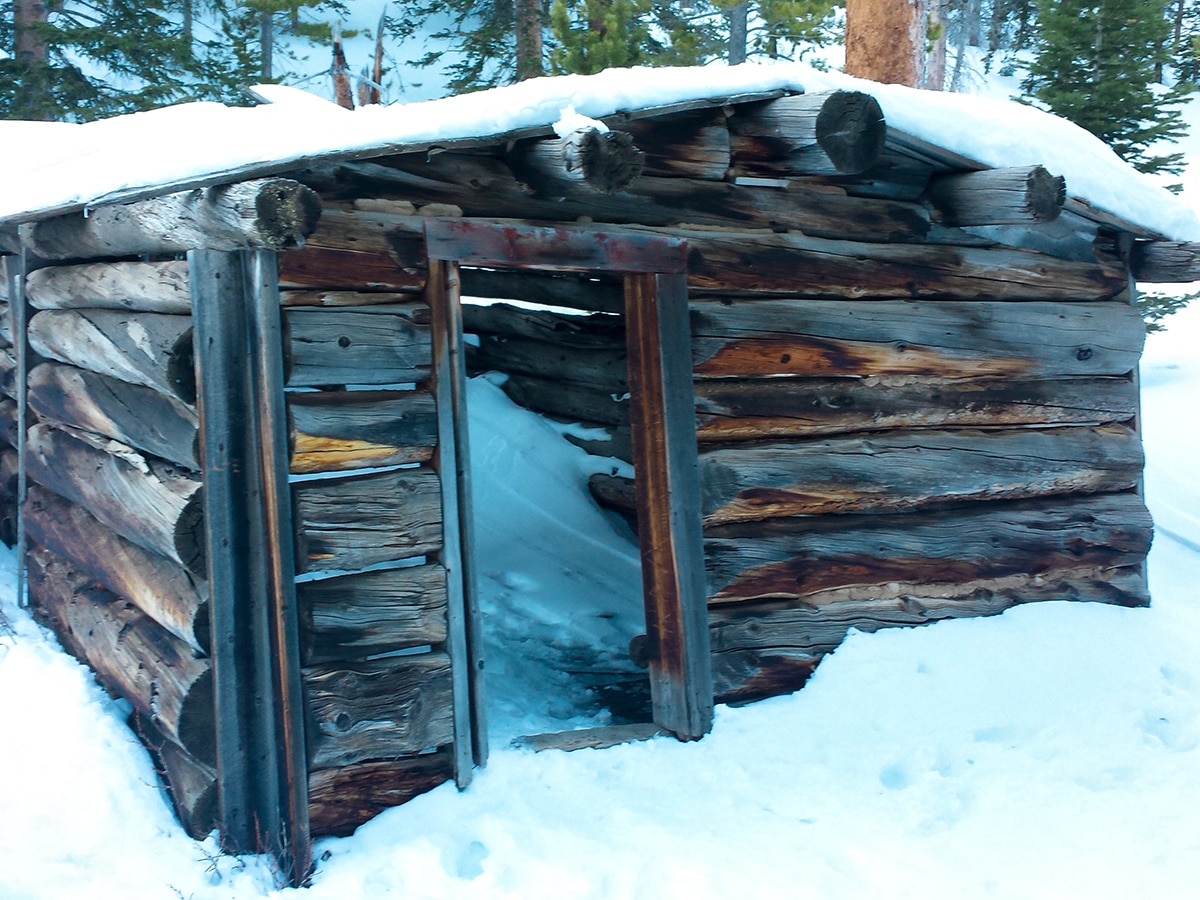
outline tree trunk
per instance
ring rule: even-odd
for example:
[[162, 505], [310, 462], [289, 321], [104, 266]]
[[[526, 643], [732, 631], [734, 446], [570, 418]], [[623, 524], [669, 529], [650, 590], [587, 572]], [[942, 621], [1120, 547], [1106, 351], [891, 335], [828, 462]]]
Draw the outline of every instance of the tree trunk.
[[728, 10], [730, 33], [729, 40], [728, 61], [731, 66], [745, 63], [747, 56], [748, 3], [741, 3]]
[[520, 81], [543, 75], [542, 15], [543, 9], [543, 0], [514, 0], [515, 35], [516, 39], [516, 80]]
[[929, 28], [941, 29], [940, 20], [937, 16], [937, 0], [846, 0], [846, 59], [844, 71], [848, 74], [884, 83], [902, 84], [912, 87], [940, 87], [940, 76], [944, 70], [944, 54], [942, 58], [943, 71], [937, 71], [937, 53], [930, 54], [927, 47], [932, 35], [935, 48], [940, 41], [944, 48], [944, 38], [940, 31], [932, 33]]
[[47, 3], [43, 0], [13, 0], [14, 57], [20, 62], [31, 63], [46, 62], [47, 50], [44, 38], [40, 31], [41, 26], [47, 21]]

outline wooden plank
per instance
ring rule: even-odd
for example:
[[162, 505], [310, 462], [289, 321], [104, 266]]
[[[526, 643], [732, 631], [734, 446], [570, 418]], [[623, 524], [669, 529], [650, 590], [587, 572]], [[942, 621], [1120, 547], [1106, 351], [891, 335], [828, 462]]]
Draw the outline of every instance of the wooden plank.
[[326, 207], [323, 211], [320, 222], [301, 248], [289, 250], [280, 255], [280, 282], [285, 286], [366, 291], [416, 291], [422, 289], [425, 283], [426, 269], [420, 219], [365, 211], [352, 211]]
[[711, 730], [713, 713], [711, 664], [704, 621], [704, 585], [700, 524], [696, 515], [700, 494], [691, 385], [686, 283], [683, 276], [646, 275], [626, 277], [626, 310], [633, 445], [650, 675], [655, 723], [685, 740], [699, 738]]
[[82, 507], [122, 537], [142, 547], [180, 563], [192, 573], [202, 576], [205, 570], [200, 482], [178, 468], [133, 454], [114, 455], [68, 435], [43, 423], [29, 429], [27, 464], [30, 478]]
[[380, 563], [434, 553], [443, 546], [440, 484], [437, 474], [425, 467], [355, 476], [299, 482], [293, 485], [295, 515], [300, 529], [297, 558], [299, 571], [354, 570]]
[[191, 650], [126, 601], [93, 584], [47, 550], [36, 549], [28, 557], [31, 596], [39, 611], [48, 617], [67, 649], [87, 663], [109, 690], [129, 701], [138, 711], [152, 719], [159, 729], [200, 761], [212, 765], [215, 760], [212, 677], [208, 661], [195, 658]]
[[[467, 268], [460, 273], [463, 296], [468, 297], [514, 299], [553, 306], [618, 313], [624, 308], [620, 284], [598, 273], [589, 273], [590, 277], [581, 277], [575, 274], [531, 271], [512, 271]], [[469, 307], [464, 303], [464, 314]]]
[[395, 306], [411, 302], [413, 295], [398, 292], [354, 290], [292, 288], [281, 291], [281, 304], [285, 307], [330, 307], [335, 308], [373, 306]]
[[291, 472], [298, 473], [334, 471], [428, 461], [433, 455], [437, 434], [436, 412], [432, 395], [426, 391], [363, 391], [335, 392], [296, 392], [288, 395], [288, 407], [292, 428]]
[[449, 744], [453, 740], [450, 660], [443, 652], [305, 668], [304, 674], [312, 729], [310, 769], [344, 766], [372, 759], [393, 758]]
[[[993, 378], [942, 379], [929, 375], [825, 378], [758, 378], [697, 380], [695, 384], [698, 439], [705, 443], [801, 437], [901, 428], [983, 426], [1098, 424], [1130, 421], [1137, 411], [1137, 388], [1128, 376], [1073, 377], [1053, 379]], [[519, 377], [514, 377], [504, 384], [505, 393], [522, 395], [522, 385], [509, 386]], [[537, 391], [538, 399], [548, 403], [549, 391]]]
[[463, 305], [463, 326], [465, 331], [475, 334], [485, 334], [541, 340], [575, 348], [625, 350], [625, 325], [623, 316], [604, 313], [581, 315], [518, 307], [503, 303], [484, 305]]
[[423, 381], [428, 378], [431, 356], [427, 309], [422, 303], [392, 309], [390, 313], [317, 309], [288, 309], [285, 315], [287, 340], [290, 348], [288, 385], [292, 387], [349, 384], [385, 385]]
[[463, 790], [473, 778], [473, 766], [485, 764], [488, 751], [483, 688], [482, 632], [474, 565], [473, 517], [469, 475], [469, 442], [469, 433], [466, 420], [465, 357], [463, 342], [459, 269], [456, 263], [431, 259], [427, 298], [433, 312], [434, 392], [438, 413], [439, 442], [435, 463], [441, 482], [445, 538], [439, 558], [447, 573], [448, 621], [447, 649], [452, 669], [454, 742], [452, 748], [456, 785]]
[[320, 215], [320, 199], [315, 192], [293, 180], [274, 178], [229, 184], [197, 191], [166, 194], [118, 206], [92, 206], [86, 215], [68, 215], [39, 221], [26, 227], [21, 236], [23, 243], [42, 259], [68, 259], [180, 253], [199, 247], [226, 250], [246, 248], [278, 249], [301, 244], [314, 228]]
[[135, 384], [143, 385], [190, 403], [195, 403], [196, 389], [191, 317], [154, 313], [133, 313], [115, 310], [44, 310], [34, 315], [29, 326], [30, 345], [42, 356]]
[[1006, 431], [958, 430], [928, 430], [729, 447], [701, 453], [702, 504], [705, 526], [786, 516], [910, 509], [963, 501], [1032, 498], [1042, 496], [1120, 491], [1134, 487], [1140, 475], [1144, 458], [1137, 434], [1119, 424], [1095, 427], [1032, 429]]
[[628, 240], [614, 241], [610, 232], [513, 225], [500, 226], [461, 219], [429, 219], [425, 226], [427, 249], [431, 259], [460, 260], [478, 266], [526, 266], [561, 271], [584, 271], [596, 269], [618, 272], [647, 272], [682, 273], [687, 271], [685, 244], [676, 238], [659, 235], [630, 235]]
[[706, 535], [706, 558], [711, 606], [773, 600], [812, 606], [856, 598], [896, 599], [913, 592], [944, 592], [949, 596], [970, 594], [973, 583], [1075, 567], [1106, 568], [1136, 565], [1148, 553], [1153, 524], [1142, 500], [1132, 492], [1004, 503], [982, 503], [952, 510], [885, 515], [826, 517], [740, 524], [711, 528]]
[[515, 746], [539, 752], [547, 750], [558, 750], [569, 752], [581, 749], [603, 749], [630, 742], [648, 740], [660, 736], [670, 735], [670, 732], [653, 723], [634, 723], [629, 724], [580, 729], [570, 731], [538, 734], [520, 737], [513, 742]]
[[349, 836], [359, 826], [388, 808], [402, 804], [452, 778], [452, 765], [447, 751], [441, 751], [397, 759], [373, 760], [335, 768], [312, 771], [309, 777], [310, 825], [313, 836]]
[[207, 585], [184, 568], [162, 556], [123, 539], [82, 508], [37, 485], [31, 485], [24, 508], [26, 527], [29, 535], [36, 543], [68, 561], [74, 569], [135, 606], [169, 632], [201, 654], [211, 649]]
[[1136, 310], [1123, 303], [976, 303], [893, 301], [847, 303], [806, 300], [759, 300], [693, 301], [693, 341], [696, 375], [717, 377], [771, 375], [927, 375], [953, 379], [992, 376], [1027, 378], [1086, 375], [1125, 375], [1137, 366], [1144, 340], [1144, 326]]
[[297, 584], [301, 631], [301, 656], [305, 665], [365, 657], [407, 648], [441, 644], [447, 640], [447, 610], [446, 571], [438, 564], [426, 564], [421, 566], [366, 572]]
[[190, 315], [191, 303], [187, 264], [185, 260], [168, 260], [159, 262], [141, 262], [121, 261], [43, 268], [30, 273], [27, 283], [27, 293], [31, 305], [38, 309], [64, 309], [97, 308]]
[[198, 429], [199, 422], [195, 409], [174, 397], [149, 387], [131, 384], [116, 378], [53, 362], [46, 362], [34, 367], [29, 376], [29, 406], [40, 418], [111, 438], [194, 471], [200, 470]]

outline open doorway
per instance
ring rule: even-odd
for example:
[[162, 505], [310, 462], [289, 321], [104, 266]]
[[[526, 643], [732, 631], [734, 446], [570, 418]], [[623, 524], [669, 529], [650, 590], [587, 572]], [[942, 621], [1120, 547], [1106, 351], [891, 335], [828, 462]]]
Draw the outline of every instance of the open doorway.
[[[686, 245], [674, 239], [450, 220], [431, 220], [425, 228], [430, 265], [429, 293], [434, 325], [435, 378], [443, 437], [441, 473], [444, 498], [456, 502], [458, 548], [449, 548], [453, 578], [455, 555], [461, 556], [461, 622], [457, 624], [454, 597], [451, 606], [451, 639], [461, 629], [464, 644], [455, 707], [456, 723], [473, 737], [476, 764], [480, 764], [486, 700], [482, 668], [485, 621], [480, 612], [481, 583], [518, 593], [536, 587], [537, 575], [499, 568], [489, 573], [480, 572], [473, 505], [477, 498], [466, 444], [471, 439], [468, 411], [473, 396], [486, 407], [497, 401], [495, 385], [480, 381], [473, 390], [466, 377], [462, 306], [464, 268], [582, 272], [620, 279], [630, 422], [631, 459], [637, 476], [633, 487], [645, 639], [632, 641], [647, 665], [652, 723], [686, 740], [701, 737], [712, 725], [712, 682], [708, 648], [686, 287]], [[631, 656], [618, 635], [635, 627], [625, 603], [611, 606], [607, 644], [592, 661], [613, 661]], [[561, 639], [571, 633], [571, 616], [547, 615], [544, 622]], [[528, 508], [530, 496], [519, 487], [509, 495]], [[569, 581], [570, 565], [550, 568]], [[621, 476], [621, 467], [609, 462], [610, 475]], [[602, 552], [629, 555], [610, 544]], [[565, 523], [564, 540], [570, 540], [570, 523]]]

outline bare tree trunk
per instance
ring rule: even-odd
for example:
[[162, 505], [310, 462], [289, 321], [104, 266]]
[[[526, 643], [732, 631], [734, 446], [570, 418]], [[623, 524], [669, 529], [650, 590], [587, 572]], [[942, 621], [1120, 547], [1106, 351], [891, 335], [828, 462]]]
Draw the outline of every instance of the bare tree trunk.
[[982, 5], [981, 0], [967, 0], [965, 11], [965, 23], [966, 43], [973, 47], [979, 47], [981, 43], [982, 21]]
[[920, 82], [917, 86], [930, 90], [942, 90], [944, 86], [946, 57], [945, 12], [948, 0], [930, 0], [926, 5], [926, 18], [923, 23], [924, 41], [918, 48], [918, 63], [922, 70]]
[[748, 4], [742, 3], [729, 9], [730, 30], [728, 61], [731, 66], [745, 63], [747, 56]]
[[518, 81], [540, 76], [544, 73], [542, 59], [542, 18], [543, 4], [542, 0], [514, 0], [514, 13], [516, 40], [516, 77]]
[[17, 60], [25, 62], [44, 62], [46, 58], [46, 48], [43, 37], [38, 33], [38, 26], [47, 21], [47, 4], [42, 0], [14, 0], [13, 6], [14, 26], [14, 55]]
[[[938, 0], [846, 0], [846, 73], [880, 82], [902, 84], [914, 87], [927, 87], [929, 82], [928, 54], [926, 49], [931, 9], [936, 16]], [[940, 71], [944, 72], [944, 54]]]
[[274, 28], [273, 13], [265, 9], [261, 14], [260, 26], [261, 70], [262, 77], [268, 80], [272, 77], [273, 63], [273, 46]]

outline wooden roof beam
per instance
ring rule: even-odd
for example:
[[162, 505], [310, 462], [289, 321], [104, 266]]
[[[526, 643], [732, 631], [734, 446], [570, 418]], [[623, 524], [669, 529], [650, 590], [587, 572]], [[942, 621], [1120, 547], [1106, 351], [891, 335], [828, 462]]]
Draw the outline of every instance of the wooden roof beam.
[[1066, 199], [1066, 189], [1064, 177], [1051, 175], [1043, 166], [1033, 166], [993, 169], [936, 176], [931, 181], [927, 190], [927, 198], [944, 224], [951, 226], [973, 226], [1011, 224], [1029, 225], [1050, 222], [1059, 217]]
[[22, 244], [44, 259], [60, 259], [177, 253], [196, 248], [228, 250], [254, 248], [276, 250], [298, 245], [315, 229], [322, 208], [317, 193], [291, 179], [270, 178], [175, 193], [119, 205], [104, 206], [82, 214], [72, 214], [20, 226]]
[[734, 174], [746, 176], [831, 175], [851, 175], [863, 173], [877, 162], [884, 148], [888, 128], [878, 102], [868, 94], [851, 90], [783, 97], [763, 104], [748, 105], [736, 109], [729, 120]]
[[1138, 241], [1133, 243], [1129, 259], [1130, 269], [1136, 281], [1146, 283], [1182, 283], [1200, 281], [1200, 242]]
[[516, 176], [543, 196], [562, 196], [571, 190], [580, 188], [602, 194], [612, 194], [624, 190], [642, 173], [645, 155], [635, 145], [631, 134], [621, 131], [602, 131], [593, 127], [579, 129], [566, 136], [528, 141], [517, 144], [509, 155], [509, 162]]

